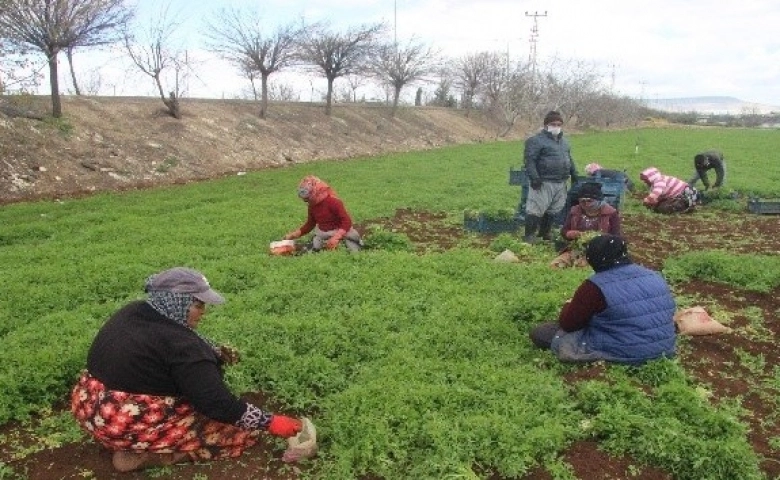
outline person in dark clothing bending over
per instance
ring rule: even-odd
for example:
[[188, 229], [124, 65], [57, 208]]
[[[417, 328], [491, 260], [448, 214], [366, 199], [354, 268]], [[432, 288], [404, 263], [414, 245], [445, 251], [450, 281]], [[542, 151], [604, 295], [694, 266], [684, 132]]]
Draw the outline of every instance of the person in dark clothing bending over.
[[528, 243], [537, 243], [538, 237], [547, 240], [551, 240], [551, 229], [555, 218], [566, 205], [567, 191], [566, 181], [570, 178], [573, 185], [577, 180], [577, 173], [569, 144], [562, 133], [563, 118], [558, 111], [550, 111], [544, 117], [542, 130], [525, 141], [524, 156], [525, 169], [528, 176], [530, 187], [526, 204], [525, 231], [524, 240]]
[[229, 347], [217, 345], [195, 331], [208, 304], [223, 304], [224, 298], [211, 288], [206, 278], [198, 271], [182, 267], [176, 267], [148, 277], [146, 284], [147, 300], [131, 302], [115, 313], [99, 330], [88, 352], [87, 366], [71, 392], [71, 411], [81, 427], [103, 446], [113, 452], [112, 462], [115, 469], [122, 472], [189, 461], [204, 461], [235, 457], [256, 443], [261, 432], [284, 438], [294, 437], [303, 428], [300, 420], [269, 412], [234, 396], [223, 381], [223, 367], [238, 362], [237, 352]]
[[715, 182], [713, 188], [720, 188], [723, 184], [725, 177], [726, 168], [723, 154], [719, 151], [715, 150], [711, 150], [699, 153], [694, 156], [695, 175], [687, 183], [691, 186], [695, 186], [695, 184], [700, 178], [704, 186], [704, 190], [708, 190], [711, 185], [707, 173], [708, 170], [715, 170], [716, 176]]

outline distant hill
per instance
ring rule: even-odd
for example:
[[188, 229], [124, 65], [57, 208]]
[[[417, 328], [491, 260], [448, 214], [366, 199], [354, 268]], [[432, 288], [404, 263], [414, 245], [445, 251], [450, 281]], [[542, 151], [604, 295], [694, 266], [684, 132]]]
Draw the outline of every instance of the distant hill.
[[659, 110], [671, 112], [695, 112], [705, 114], [726, 114], [735, 115], [745, 113], [753, 113], [768, 114], [774, 112], [780, 112], [780, 106], [767, 105], [744, 101], [735, 97], [715, 96], [704, 96], [700, 97], [675, 98], [661, 99], [648, 99], [646, 102], [648, 107]]

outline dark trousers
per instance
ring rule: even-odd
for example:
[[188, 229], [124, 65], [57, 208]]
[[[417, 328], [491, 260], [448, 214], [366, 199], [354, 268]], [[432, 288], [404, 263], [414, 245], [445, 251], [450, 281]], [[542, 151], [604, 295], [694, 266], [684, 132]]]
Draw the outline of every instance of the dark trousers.
[[551, 346], [552, 339], [554, 338], [559, 327], [557, 322], [546, 322], [533, 328], [529, 334], [532, 341], [538, 348], [549, 349]]

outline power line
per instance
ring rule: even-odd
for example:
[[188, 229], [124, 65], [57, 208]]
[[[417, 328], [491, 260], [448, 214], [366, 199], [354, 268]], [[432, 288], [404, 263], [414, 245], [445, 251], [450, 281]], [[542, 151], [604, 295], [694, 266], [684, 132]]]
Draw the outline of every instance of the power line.
[[536, 45], [537, 43], [539, 34], [538, 25], [538, 17], [547, 17], [547, 10], [542, 15], [535, 11], [532, 15], [526, 11], [525, 16], [529, 17], [533, 17], [533, 25], [531, 29], [531, 34], [529, 40], [530, 46], [529, 59], [529, 63], [531, 64], [533, 76], [535, 77], [536, 71], [537, 59], [536, 61], [537, 53]]

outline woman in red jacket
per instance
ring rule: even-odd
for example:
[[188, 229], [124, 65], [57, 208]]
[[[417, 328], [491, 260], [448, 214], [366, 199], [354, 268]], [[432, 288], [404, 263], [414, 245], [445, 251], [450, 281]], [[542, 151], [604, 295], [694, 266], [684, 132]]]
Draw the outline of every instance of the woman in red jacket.
[[298, 186], [298, 196], [308, 204], [308, 216], [306, 222], [299, 228], [285, 235], [284, 240], [296, 239], [314, 230], [312, 250], [319, 251], [324, 247], [330, 250], [335, 250], [342, 241], [350, 252], [358, 252], [362, 246], [362, 240], [359, 233], [352, 227], [352, 221], [343, 204], [329, 185], [317, 177], [311, 175], [304, 178]]

